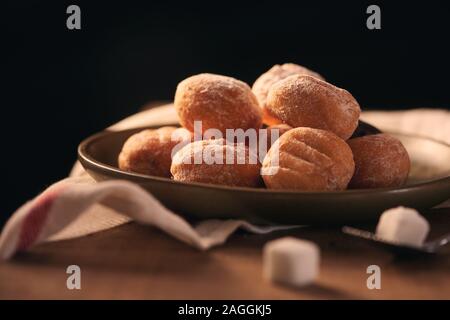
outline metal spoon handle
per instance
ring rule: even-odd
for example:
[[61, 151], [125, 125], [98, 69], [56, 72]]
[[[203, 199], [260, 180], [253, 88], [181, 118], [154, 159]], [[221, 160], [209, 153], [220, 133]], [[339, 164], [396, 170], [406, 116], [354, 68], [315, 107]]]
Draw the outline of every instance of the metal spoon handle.
[[433, 247], [434, 249], [447, 245], [449, 242], [450, 244], [450, 233], [437, 238], [426, 244], [427, 247]]

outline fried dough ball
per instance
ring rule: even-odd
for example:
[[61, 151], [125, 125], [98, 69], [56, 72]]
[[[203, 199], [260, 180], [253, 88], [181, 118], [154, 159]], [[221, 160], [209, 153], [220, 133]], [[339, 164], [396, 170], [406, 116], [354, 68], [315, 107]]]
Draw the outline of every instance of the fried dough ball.
[[353, 177], [349, 184], [349, 188], [370, 188], [397, 187], [402, 185], [406, 182], [410, 168], [410, 160], [407, 151], [399, 140], [386, 134], [375, 134], [351, 139], [347, 141], [353, 153], [355, 162], [355, 172]]
[[262, 183], [260, 175], [260, 165], [256, 154], [252, 153], [243, 143], [236, 143], [228, 142], [224, 139], [207, 140], [196, 141], [185, 146], [179, 151], [175, 155], [172, 162], [171, 170], [174, 180], [188, 182], [198, 182], [231, 186], [259, 187]]
[[357, 127], [360, 114], [360, 107], [358, 103], [349, 92], [345, 90], [311, 76], [303, 75], [293, 75], [279, 81], [272, 86], [267, 97], [266, 108], [274, 115], [285, 123], [293, 127], [308, 127], [331, 131], [343, 139], [348, 140]]
[[271, 189], [292, 189], [314, 191], [321, 191], [344, 190], [349, 182], [354, 172], [354, 165], [353, 156], [350, 148], [346, 142], [331, 132], [312, 128], [301, 127], [289, 130], [275, 142], [264, 159], [261, 172], [266, 186]]
[[120, 169], [125, 171], [157, 176], [164, 177], [170, 177], [171, 155], [192, 140], [192, 134], [187, 130], [183, 128], [168, 127], [162, 127], [156, 130], [147, 129], [133, 135], [127, 139], [123, 146], [118, 158], [118, 164]]
[[263, 115], [263, 123], [270, 125], [282, 123], [282, 121], [269, 112], [266, 107], [266, 101], [269, 90], [273, 84], [289, 76], [297, 74], [309, 75], [315, 77], [319, 79], [324, 80], [324, 78], [319, 74], [299, 65], [291, 63], [287, 63], [280, 65], [275, 65], [270, 69], [266, 72], [261, 75], [254, 83], [252, 87], [252, 90], [257, 98], [262, 109]]
[[218, 129], [225, 137], [226, 129], [235, 129], [240, 128], [246, 130], [250, 128], [259, 129], [262, 123], [262, 114], [257, 100], [250, 88], [247, 84], [234, 78], [218, 75], [205, 73], [192, 76], [179, 83], [176, 91], [174, 104], [178, 114], [181, 125], [192, 132], [194, 131], [194, 121], [202, 121], [202, 133], [209, 129]]

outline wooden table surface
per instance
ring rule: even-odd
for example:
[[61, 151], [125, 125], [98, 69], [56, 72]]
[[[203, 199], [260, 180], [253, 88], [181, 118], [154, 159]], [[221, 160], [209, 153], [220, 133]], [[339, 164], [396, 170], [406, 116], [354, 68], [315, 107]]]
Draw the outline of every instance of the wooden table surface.
[[[387, 251], [341, 233], [339, 228], [321, 227], [311, 227], [273, 233], [268, 235], [257, 235], [241, 232], [233, 235], [226, 244], [204, 252], [191, 248], [152, 227], [130, 223], [113, 229], [78, 239], [43, 244], [26, 253], [22, 253], [11, 261], [0, 263], [0, 299], [24, 298], [29, 299], [252, 299], [401, 299], [407, 298], [422, 299], [450, 299], [450, 247], [445, 248], [442, 255], [427, 258], [405, 259], [397, 257]], [[271, 283], [262, 278], [262, 247], [268, 240], [288, 235], [315, 241], [321, 248], [321, 269], [319, 278], [314, 285], [298, 289]], [[450, 231], [450, 209], [431, 210], [427, 215], [432, 227], [431, 237], [440, 235]], [[81, 290], [68, 290], [66, 286], [66, 267], [74, 264], [81, 267]], [[381, 290], [369, 290], [366, 285], [368, 266], [374, 264], [381, 268]]]

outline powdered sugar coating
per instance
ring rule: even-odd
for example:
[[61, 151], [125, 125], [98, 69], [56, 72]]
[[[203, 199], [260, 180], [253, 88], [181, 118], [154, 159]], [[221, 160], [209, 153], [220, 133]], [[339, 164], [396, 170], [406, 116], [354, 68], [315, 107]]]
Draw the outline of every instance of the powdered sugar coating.
[[257, 100], [250, 88], [247, 84], [234, 78], [218, 75], [205, 73], [192, 76], [179, 83], [176, 91], [174, 104], [181, 124], [190, 131], [194, 131], [194, 121], [202, 121], [202, 131], [212, 128], [220, 130], [224, 135], [226, 129], [233, 129], [240, 128], [245, 130], [251, 128], [257, 129], [261, 127], [262, 121], [262, 114]]
[[269, 111], [284, 122], [293, 127], [310, 127], [330, 131], [334, 133], [345, 140], [351, 137], [357, 126], [361, 110], [359, 104], [349, 92], [345, 90], [311, 76], [303, 75], [293, 75], [279, 81], [272, 86], [267, 97], [266, 106]]
[[[227, 143], [225, 139], [216, 139], [214, 140], [208, 140], [196, 141], [187, 145], [175, 154], [172, 163], [171, 170], [174, 180], [189, 182], [198, 182], [234, 186], [257, 187], [261, 185], [260, 169], [260, 165], [255, 154], [251, 153], [247, 147], [241, 143]], [[218, 163], [217, 159], [221, 159], [221, 163]], [[231, 159], [233, 161], [226, 161]]]
[[349, 185], [350, 188], [368, 188], [397, 187], [402, 185], [406, 182], [410, 169], [410, 160], [407, 151], [399, 140], [387, 134], [377, 134], [351, 139], [347, 141], [353, 153], [356, 167], [354, 175]]
[[273, 175], [264, 175], [263, 178], [267, 187], [273, 189], [291, 189], [321, 191], [336, 190], [341, 190], [345, 189], [353, 174], [354, 170], [354, 165], [353, 156], [350, 148], [341, 138], [330, 132], [311, 128], [301, 127], [289, 130], [274, 143], [263, 161], [263, 169], [267, 169], [273, 166], [273, 158], [278, 156], [278, 171]]
[[173, 151], [175, 151], [192, 140], [192, 134], [186, 129], [167, 126], [155, 130], [147, 129], [133, 135], [126, 140], [118, 158], [118, 164], [120, 169], [125, 171], [134, 172], [150, 175], [165, 177], [170, 177], [171, 155]]
[[315, 77], [319, 79], [324, 80], [324, 79], [321, 75], [302, 66], [296, 64], [290, 63], [286, 63], [281, 65], [275, 65], [269, 70], [261, 75], [254, 83], [252, 87], [252, 90], [257, 98], [262, 109], [263, 113], [263, 122], [268, 125], [278, 124], [283, 122], [277, 118], [267, 110], [266, 105], [266, 101], [268, 93], [273, 84], [288, 77], [292, 75], [309, 75]]

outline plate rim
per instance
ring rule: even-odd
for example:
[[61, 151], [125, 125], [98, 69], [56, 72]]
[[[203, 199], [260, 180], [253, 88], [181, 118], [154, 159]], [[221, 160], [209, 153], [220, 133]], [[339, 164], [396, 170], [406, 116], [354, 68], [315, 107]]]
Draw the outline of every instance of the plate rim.
[[[154, 129], [162, 126], [145, 126], [115, 131], [107, 129], [89, 136], [80, 142], [77, 149], [78, 159], [86, 170], [85, 164], [91, 167], [97, 168], [103, 171], [124, 175], [124, 181], [127, 176], [132, 178], [153, 181], [170, 183], [178, 185], [228, 191], [237, 191], [249, 193], [265, 193], [281, 195], [285, 194], [290, 195], [326, 196], [335, 195], [357, 195], [379, 193], [406, 192], [425, 187], [426, 185], [447, 184], [450, 186], [450, 173], [448, 176], [423, 182], [401, 187], [370, 188], [358, 189], [351, 189], [331, 191], [301, 191], [294, 189], [278, 189], [258, 188], [235, 186], [218, 185], [198, 182], [190, 182], [178, 181], [168, 178], [148, 175], [132, 172], [123, 171], [116, 167], [101, 162], [88, 155], [87, 148], [90, 144], [106, 135], [115, 134], [128, 131], [136, 131], [148, 129]], [[450, 144], [434, 138], [421, 135], [391, 131], [387, 131], [388, 134], [401, 135], [414, 138], [418, 138], [428, 140], [442, 145], [450, 149]]]

